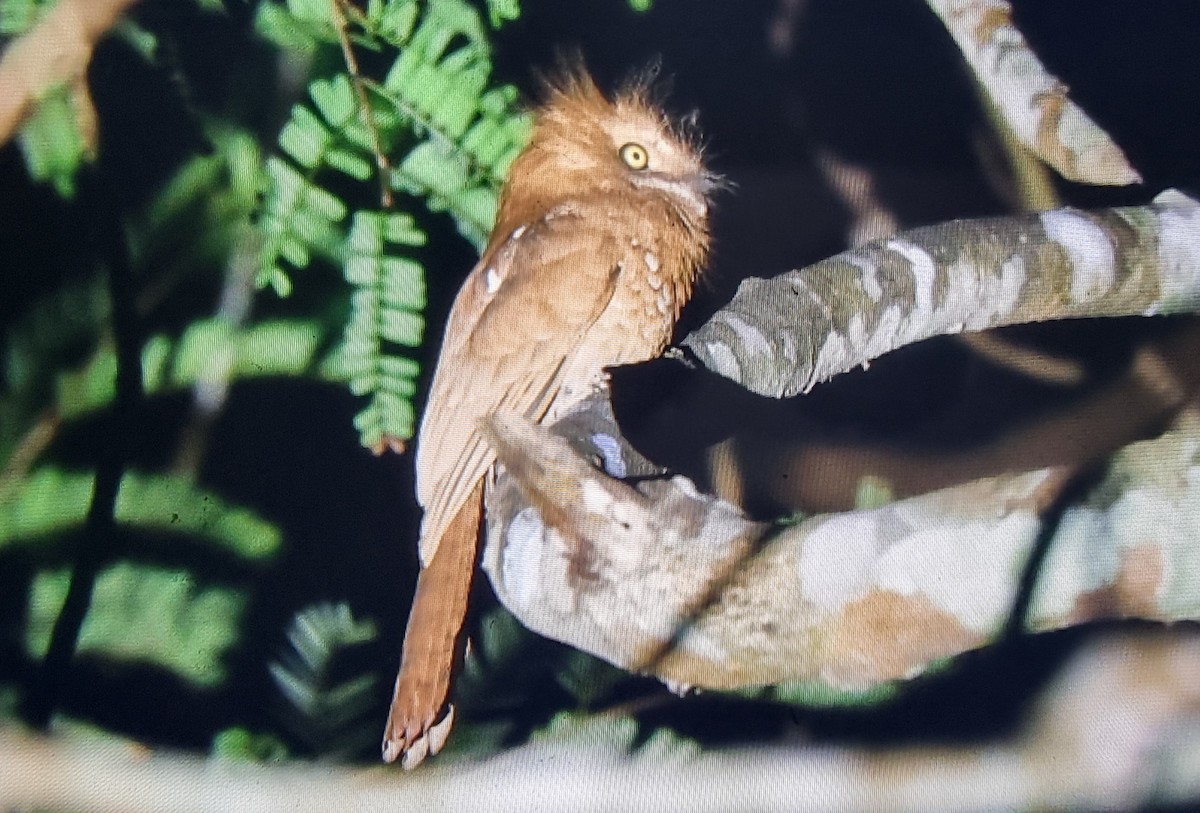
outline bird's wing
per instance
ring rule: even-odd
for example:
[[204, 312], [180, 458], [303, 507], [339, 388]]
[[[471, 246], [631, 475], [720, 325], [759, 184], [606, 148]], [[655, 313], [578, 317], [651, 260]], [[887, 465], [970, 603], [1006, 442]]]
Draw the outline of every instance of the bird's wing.
[[587, 227], [588, 218], [575, 209], [559, 210], [513, 233], [474, 268], [455, 301], [422, 423], [417, 450], [417, 497], [425, 508], [420, 547], [422, 564], [431, 562], [446, 526], [495, 458], [481, 431], [480, 420], [496, 411], [514, 411], [537, 421], [544, 415], [558, 392], [563, 365], [611, 300], [620, 269], [618, 247], [607, 229]]

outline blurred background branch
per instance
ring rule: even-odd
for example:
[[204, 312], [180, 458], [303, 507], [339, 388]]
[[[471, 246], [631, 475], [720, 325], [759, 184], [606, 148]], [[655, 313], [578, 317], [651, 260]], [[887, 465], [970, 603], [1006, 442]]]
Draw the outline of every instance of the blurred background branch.
[[165, 810], [200, 813], [238, 808], [247, 810], [410, 809], [426, 808], [431, 798], [456, 810], [545, 811], [611, 808], [633, 811], [959, 811], [1010, 809], [1113, 810], [1180, 803], [1200, 797], [1200, 781], [1192, 767], [1200, 753], [1200, 641], [1193, 634], [1164, 633], [1103, 636], [1077, 655], [1044, 695], [1020, 732], [1008, 742], [860, 750], [843, 747], [776, 747], [703, 754], [684, 742], [658, 738], [631, 749], [635, 729], [628, 719], [598, 719], [485, 760], [436, 765], [407, 776], [380, 769], [354, 770], [325, 766], [226, 764], [166, 753], [150, 755], [137, 745], [36, 738], [0, 730], [0, 757], [7, 769], [0, 779], [0, 804], [7, 809], [136, 813]]

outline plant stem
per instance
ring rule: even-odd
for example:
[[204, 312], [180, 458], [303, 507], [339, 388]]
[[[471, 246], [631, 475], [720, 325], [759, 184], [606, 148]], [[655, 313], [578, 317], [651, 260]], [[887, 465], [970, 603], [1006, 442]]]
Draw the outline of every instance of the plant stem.
[[347, 23], [344, 4], [344, 0], [331, 0], [331, 8], [345, 63], [360, 110], [363, 121], [372, 141], [372, 149], [379, 177], [381, 208], [390, 209], [394, 203], [390, 186], [391, 180], [391, 166], [382, 144], [365, 89], [363, 79], [347, 31]]
[[143, 392], [140, 358], [142, 340], [136, 317], [133, 274], [119, 205], [113, 199], [113, 186], [102, 169], [86, 170], [81, 178], [80, 203], [88, 214], [89, 236], [95, 255], [107, 268], [117, 360], [111, 430], [97, 465], [94, 487], [67, 595], [54, 626], [37, 680], [26, 699], [23, 710], [27, 723], [42, 728], [47, 727], [62, 697], [98, 574], [117, 549], [116, 505], [120, 484], [127, 464]]

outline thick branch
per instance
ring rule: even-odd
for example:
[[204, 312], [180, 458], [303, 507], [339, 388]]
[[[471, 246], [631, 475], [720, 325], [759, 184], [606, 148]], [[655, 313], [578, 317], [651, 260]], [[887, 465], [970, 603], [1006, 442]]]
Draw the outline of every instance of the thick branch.
[[[939, 659], [982, 645], [1003, 632], [1043, 524], [1042, 513], [1064, 471], [1048, 468], [976, 480], [869, 510], [817, 516], [787, 526], [752, 522], [730, 504], [700, 493], [687, 478], [658, 476], [634, 486], [622, 480], [656, 471], [623, 440], [602, 393], [549, 431], [502, 415], [488, 427], [503, 470], [489, 492], [484, 566], [501, 600], [526, 626], [633, 671], [652, 673], [672, 685], [726, 688], [812, 679], [848, 689], [911, 676]], [[728, 308], [688, 339], [697, 356], [769, 393], [793, 392], [910, 341], [947, 331], [1058, 317], [1185, 310], [1195, 304], [1200, 276], [1200, 208], [1178, 194], [1163, 196], [1154, 207], [1091, 213], [1062, 210], [1038, 217], [963, 223], [915, 231], [770, 282], [749, 281]], [[1194, 566], [1200, 531], [1200, 418], [1185, 412], [1165, 436], [1123, 449], [1090, 499], [1067, 510], [1050, 545], [1026, 621], [1031, 630], [1051, 629], [1101, 618], [1200, 619], [1200, 570]]]
[[757, 393], [775, 397], [792, 396], [899, 347], [934, 336], [1020, 323], [1082, 317], [1164, 314], [1193, 311], [1200, 300], [1200, 203], [1173, 190], [1158, 196], [1152, 205], [1085, 212], [1068, 208], [1028, 216], [958, 221], [908, 231], [769, 280], [745, 279], [731, 303], [683, 342], [705, 366]]
[[1125, 185], [1139, 182], [1141, 178], [1112, 139], [1067, 96], [1067, 87], [1047, 70], [1012, 23], [1012, 10], [1008, 0], [927, 0], [928, 4], [942, 20], [980, 83], [1003, 119], [1020, 141], [1067, 179], [1100, 185]]
[[[590, 443], [595, 456], [617, 475], [645, 470], [645, 462], [620, 437], [604, 399], [597, 396], [550, 432], [515, 418], [493, 420], [489, 432], [505, 469], [490, 492], [484, 566], [501, 601], [529, 628], [633, 671], [652, 673], [671, 685], [724, 689], [811, 679], [841, 688], [861, 688], [918, 674], [935, 661], [987, 643], [1002, 632], [1016, 597], [1021, 574], [1042, 529], [1041, 511], [1058, 472], [1052, 469], [988, 478], [868, 510], [816, 516], [785, 526], [753, 522], [728, 503], [700, 493], [680, 475], [629, 485], [596, 468], [567, 443]], [[1126, 447], [1091, 499], [1067, 512], [1053, 541], [1033, 598], [1028, 628], [1046, 630], [1103, 618], [1200, 619], [1200, 571], [1194, 565], [1200, 516], [1200, 418], [1188, 416], [1162, 438]]]

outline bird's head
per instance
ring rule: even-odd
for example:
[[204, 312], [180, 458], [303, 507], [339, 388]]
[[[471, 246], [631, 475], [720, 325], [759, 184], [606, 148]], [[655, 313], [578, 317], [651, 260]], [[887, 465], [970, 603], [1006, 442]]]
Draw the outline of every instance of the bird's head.
[[514, 163], [505, 192], [506, 201], [519, 198], [547, 209], [556, 203], [590, 194], [633, 195], [645, 200], [661, 199], [687, 221], [701, 227], [707, 218], [709, 195], [722, 184], [719, 177], [706, 170], [699, 138], [691, 120], [674, 121], [656, 104], [649, 79], [632, 80], [610, 99], [596, 85], [583, 68], [567, 68], [546, 82], [545, 103], [537, 110], [531, 143]]

